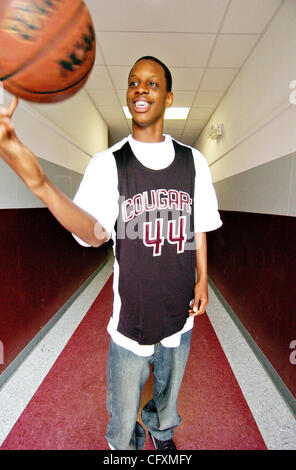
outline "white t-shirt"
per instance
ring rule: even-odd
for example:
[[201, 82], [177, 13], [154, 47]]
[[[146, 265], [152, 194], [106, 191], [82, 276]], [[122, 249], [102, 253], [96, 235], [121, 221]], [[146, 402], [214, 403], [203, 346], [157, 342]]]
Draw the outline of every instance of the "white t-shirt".
[[[88, 165], [74, 200], [76, 204], [96, 218], [115, 242], [114, 228], [119, 212], [118, 174], [113, 152], [119, 149], [128, 141], [136, 158], [145, 166], [154, 170], [160, 170], [169, 166], [174, 159], [175, 152], [171, 136], [165, 135], [164, 142], [154, 143], [145, 143], [137, 141], [130, 135], [105, 151], [95, 155]], [[195, 182], [194, 211], [194, 232], [207, 232], [219, 228], [222, 224], [218, 210], [218, 204], [210, 173], [206, 159], [197, 149], [191, 148], [192, 150], [196, 173]], [[120, 307], [120, 298], [118, 292], [119, 266], [115, 258], [113, 288], [114, 294], [113, 313], [107, 328], [114, 342], [138, 355], [147, 357], [153, 354], [155, 345], [140, 345], [135, 341], [126, 337], [117, 331]], [[194, 318], [189, 316], [182, 330], [162, 340], [162, 345], [166, 347], [177, 347], [180, 342], [181, 334], [192, 329]], [[75, 239], [83, 246], [89, 246], [84, 242], [74, 235]]]

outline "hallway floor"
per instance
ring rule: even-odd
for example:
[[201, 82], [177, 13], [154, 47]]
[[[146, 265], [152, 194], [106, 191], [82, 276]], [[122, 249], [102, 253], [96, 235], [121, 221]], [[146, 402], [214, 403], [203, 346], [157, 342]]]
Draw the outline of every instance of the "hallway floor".
[[[112, 258], [103, 268], [55, 325], [39, 343], [17, 370], [0, 390], [0, 450], [109, 450], [104, 434], [108, 418], [105, 404], [106, 388], [106, 367], [109, 339], [106, 328], [112, 307]], [[179, 450], [261, 450], [269, 449], [287, 450], [296, 449], [296, 421], [272, 382], [209, 285], [209, 301], [206, 314], [196, 318], [193, 333], [191, 351], [179, 398], [179, 412], [183, 421], [176, 430], [174, 439]], [[141, 408], [151, 396], [153, 384], [152, 374], [146, 383], [142, 396]], [[153, 450], [152, 445], [147, 436], [144, 450]]]

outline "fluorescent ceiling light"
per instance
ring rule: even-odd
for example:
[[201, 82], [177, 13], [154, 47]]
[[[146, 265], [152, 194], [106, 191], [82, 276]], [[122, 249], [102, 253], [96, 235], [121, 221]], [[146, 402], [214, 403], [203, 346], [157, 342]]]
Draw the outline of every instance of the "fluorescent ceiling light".
[[179, 120], [185, 119], [187, 118], [190, 108], [188, 107], [169, 107], [171, 108], [167, 108], [165, 114], [165, 119], [181, 119]]
[[[165, 114], [165, 119], [178, 119], [182, 120], [186, 119], [190, 109], [189, 107], [171, 107], [166, 109]], [[132, 117], [129, 111], [127, 106], [123, 106], [123, 108], [125, 115], [128, 119], [132, 119]]]

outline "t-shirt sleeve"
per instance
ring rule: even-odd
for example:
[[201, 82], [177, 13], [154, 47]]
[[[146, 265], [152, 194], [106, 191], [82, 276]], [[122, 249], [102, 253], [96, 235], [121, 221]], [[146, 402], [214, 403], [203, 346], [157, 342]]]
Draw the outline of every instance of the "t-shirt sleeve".
[[[108, 234], [110, 239], [112, 234], [118, 214], [118, 181], [116, 165], [112, 152], [105, 151], [95, 155], [87, 166], [85, 173], [73, 201], [78, 206], [90, 214], [101, 224]], [[76, 241], [83, 246], [90, 246], [73, 234], [72, 234]]]
[[222, 223], [218, 209], [218, 203], [215, 190], [212, 181], [210, 170], [207, 162], [204, 156], [197, 150], [193, 148], [193, 153], [196, 171], [195, 184], [194, 209], [194, 226], [195, 232], [206, 232], [214, 230], [220, 227]]

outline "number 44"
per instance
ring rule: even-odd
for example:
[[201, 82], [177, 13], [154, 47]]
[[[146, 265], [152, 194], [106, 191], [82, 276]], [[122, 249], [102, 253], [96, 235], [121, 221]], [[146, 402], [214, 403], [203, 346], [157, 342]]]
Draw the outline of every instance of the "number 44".
[[[144, 222], [143, 242], [145, 246], [149, 247], [153, 247], [153, 256], [160, 256], [162, 248], [165, 239], [163, 235], [163, 219], [159, 218], [155, 220], [154, 234], [152, 234], [152, 222]], [[185, 243], [187, 238], [186, 231], [185, 233], [186, 225], [186, 216], [182, 216], [177, 220], [179, 221], [173, 220], [168, 221], [168, 234], [167, 241], [171, 244], [176, 244], [177, 248], [177, 253], [181, 253], [184, 252]]]

